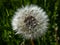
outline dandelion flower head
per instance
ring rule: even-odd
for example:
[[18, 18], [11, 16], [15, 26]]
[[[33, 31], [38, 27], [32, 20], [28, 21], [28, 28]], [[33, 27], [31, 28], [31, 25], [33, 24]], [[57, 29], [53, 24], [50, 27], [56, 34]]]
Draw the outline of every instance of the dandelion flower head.
[[49, 21], [48, 16], [45, 11], [44, 12], [42, 8], [35, 5], [32, 5], [28, 6], [27, 4], [27, 6], [17, 9], [17, 10], [14, 15], [12, 21], [12, 26], [14, 31], [15, 29], [17, 35], [18, 34], [22, 34], [25, 39], [31, 39], [29, 38], [34, 39], [36, 39], [34, 38], [41, 37], [44, 33], [45, 35], [46, 30], [47, 32], [48, 24], [48, 19]]

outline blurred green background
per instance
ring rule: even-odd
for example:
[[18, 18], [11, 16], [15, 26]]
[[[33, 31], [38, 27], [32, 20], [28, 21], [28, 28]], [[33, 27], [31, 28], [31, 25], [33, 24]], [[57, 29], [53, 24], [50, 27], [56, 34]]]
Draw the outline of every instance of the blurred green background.
[[[48, 15], [50, 20], [49, 23], [50, 23], [49, 28], [46, 34], [47, 35], [42, 36], [41, 38], [37, 39], [34, 40], [35, 45], [60, 45], [59, 43], [60, 41], [60, 29], [59, 31], [60, 27], [60, 15], [59, 17], [60, 11], [60, 0], [0, 0], [0, 45], [21, 45], [22, 41], [23, 43], [23, 38], [21, 36], [17, 35], [15, 35], [15, 33], [12, 29], [11, 23], [12, 17], [13, 16], [15, 11], [19, 8], [23, 6], [22, 5], [24, 6], [28, 4], [28, 5], [33, 4], [35, 4], [43, 8], [44, 10], [45, 11], [46, 11]], [[26, 44], [24, 45], [31, 45], [26, 43], [28, 43], [27, 39], [25, 42]]]

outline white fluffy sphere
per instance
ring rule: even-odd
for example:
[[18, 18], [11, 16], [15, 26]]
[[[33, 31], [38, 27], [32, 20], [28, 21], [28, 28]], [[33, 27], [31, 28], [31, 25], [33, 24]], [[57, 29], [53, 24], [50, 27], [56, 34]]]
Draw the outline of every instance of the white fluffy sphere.
[[33, 5], [27, 6], [29, 5], [26, 6], [21, 8], [16, 11], [14, 15], [12, 21], [12, 26], [14, 31], [15, 29], [17, 35], [18, 34], [22, 34], [25, 39], [31, 39], [29, 38], [34, 39], [36, 39], [34, 38], [41, 37], [44, 33], [45, 35], [45, 31], [46, 32], [48, 27], [48, 23], [49, 19], [48, 18], [48, 14], [47, 16], [45, 11], [42, 10], [44, 9], [40, 9], [42, 8], [35, 5]]

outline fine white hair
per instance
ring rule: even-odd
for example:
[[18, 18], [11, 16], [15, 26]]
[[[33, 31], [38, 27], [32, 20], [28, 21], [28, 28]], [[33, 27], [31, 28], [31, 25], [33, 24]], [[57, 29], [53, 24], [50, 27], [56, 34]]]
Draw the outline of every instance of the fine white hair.
[[[27, 6], [17, 9], [17, 10], [14, 15], [12, 19], [12, 26], [14, 31], [15, 29], [17, 35], [18, 34], [22, 34], [25, 39], [31, 39], [29, 38], [34, 39], [36, 39], [34, 38], [41, 37], [44, 33], [45, 35], [46, 30], [47, 32], [48, 24], [48, 20], [49, 22], [48, 16], [45, 11], [44, 12], [42, 8], [37, 6], [38, 5], [32, 5], [28, 6], [27, 4]], [[30, 29], [32, 30], [29, 30], [24, 21], [26, 17], [28, 17], [29, 16], [33, 16], [37, 21], [38, 25], [35, 26], [37, 27]], [[29, 28], [31, 28], [30, 26]]]

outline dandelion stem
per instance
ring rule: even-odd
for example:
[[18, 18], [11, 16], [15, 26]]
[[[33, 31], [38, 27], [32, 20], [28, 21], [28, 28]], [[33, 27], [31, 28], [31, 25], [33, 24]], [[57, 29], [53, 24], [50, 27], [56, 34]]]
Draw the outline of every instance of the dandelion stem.
[[31, 38], [31, 44], [34, 45], [34, 42]]

